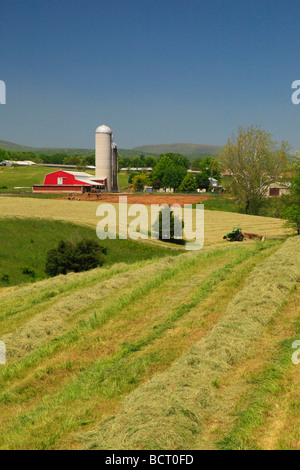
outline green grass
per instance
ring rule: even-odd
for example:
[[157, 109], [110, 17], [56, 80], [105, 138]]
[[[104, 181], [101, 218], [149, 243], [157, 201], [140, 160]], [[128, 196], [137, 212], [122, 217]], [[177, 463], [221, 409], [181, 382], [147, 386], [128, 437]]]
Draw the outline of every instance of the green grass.
[[121, 172], [119, 173], [118, 174], [118, 182], [121, 190], [122, 190], [128, 187], [128, 173]]
[[[10, 193], [19, 192], [19, 190], [14, 190], [14, 187], [27, 187], [31, 188], [35, 184], [43, 184], [44, 182], [45, 175], [55, 171], [60, 168], [50, 168], [35, 166], [29, 166], [27, 167], [0, 167], [0, 193]], [[1, 189], [4, 185], [8, 189]]]
[[[18, 219], [0, 219], [0, 232], [1, 236], [0, 255], [0, 287], [6, 287], [10, 285], [14, 285], [41, 280], [46, 278], [45, 267], [47, 252], [51, 249], [57, 246], [59, 239], [75, 241], [84, 238], [88, 238], [96, 240], [103, 246], [107, 247], [108, 251], [105, 264], [109, 265], [122, 262], [129, 263], [133, 263], [139, 260], [152, 259], [179, 253], [171, 250], [142, 243], [138, 243], [131, 240], [98, 240], [95, 229], [57, 221]], [[36, 272], [34, 277], [22, 273], [25, 267], [32, 269]], [[6, 274], [9, 278], [4, 279]]]
[[[213, 196], [203, 202], [205, 210], [211, 210], [229, 212], [239, 212], [236, 204], [233, 199], [227, 196]], [[195, 207], [195, 205], [192, 206]]]

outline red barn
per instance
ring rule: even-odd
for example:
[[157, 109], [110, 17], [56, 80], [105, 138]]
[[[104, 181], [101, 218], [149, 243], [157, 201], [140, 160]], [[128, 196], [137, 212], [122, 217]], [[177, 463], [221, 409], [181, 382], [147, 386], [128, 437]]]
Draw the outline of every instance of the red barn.
[[33, 185], [33, 192], [45, 193], [62, 192], [71, 192], [80, 193], [89, 192], [93, 189], [97, 191], [102, 189], [106, 189], [106, 178], [100, 180], [95, 178], [95, 176], [89, 174], [84, 172], [74, 171], [69, 171], [59, 170], [45, 176], [44, 185]]

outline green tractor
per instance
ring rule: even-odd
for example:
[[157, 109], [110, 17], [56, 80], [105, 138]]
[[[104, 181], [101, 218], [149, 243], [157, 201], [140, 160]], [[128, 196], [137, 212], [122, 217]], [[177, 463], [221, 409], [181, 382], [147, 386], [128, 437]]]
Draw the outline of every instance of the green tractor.
[[238, 227], [234, 227], [232, 232], [230, 232], [222, 238], [232, 242], [235, 241], [242, 241], [244, 240], [244, 236], [242, 232], [242, 229]]

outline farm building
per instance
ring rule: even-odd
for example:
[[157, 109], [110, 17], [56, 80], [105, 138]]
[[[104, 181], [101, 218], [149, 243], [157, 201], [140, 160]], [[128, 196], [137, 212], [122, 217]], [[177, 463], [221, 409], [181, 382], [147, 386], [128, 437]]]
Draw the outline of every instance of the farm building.
[[118, 153], [117, 146], [113, 141], [113, 134], [109, 127], [102, 125], [97, 128], [95, 134], [95, 158], [96, 162], [95, 171], [96, 175], [94, 176], [84, 172], [74, 171], [70, 171], [66, 169], [62, 169], [46, 175], [43, 185], [33, 185], [33, 193], [47, 193], [64, 192], [71, 193], [97, 192], [104, 191], [118, 191], [118, 174], [117, 161]]
[[0, 166], [7, 166], [9, 167], [14, 165], [19, 166], [28, 166], [35, 165], [35, 163], [31, 161], [14, 161], [6, 160], [2, 162], [0, 162]]
[[87, 173], [76, 171], [78, 172], [59, 170], [49, 174], [45, 176], [44, 185], [33, 185], [33, 192], [35, 193], [72, 192], [77, 193], [81, 193], [95, 191], [105, 190], [107, 182], [106, 183], [106, 178], [100, 179], [96, 179], [96, 177]]
[[280, 196], [285, 195], [289, 194], [290, 190], [290, 183], [279, 182], [275, 182], [271, 184], [270, 184], [267, 189], [266, 197], [282, 197]]

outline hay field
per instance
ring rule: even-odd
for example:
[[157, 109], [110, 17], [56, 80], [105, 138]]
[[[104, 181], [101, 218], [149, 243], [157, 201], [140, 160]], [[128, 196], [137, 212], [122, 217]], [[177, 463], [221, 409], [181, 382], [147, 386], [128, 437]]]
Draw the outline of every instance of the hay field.
[[[0, 217], [18, 217], [31, 218], [33, 217], [67, 221], [73, 223], [95, 227], [100, 219], [96, 217], [96, 212], [99, 202], [91, 202], [87, 203], [80, 201], [52, 200], [46, 199], [17, 198], [0, 197]], [[232, 230], [233, 226], [238, 226], [242, 227], [244, 231], [257, 233], [269, 237], [284, 236], [290, 232], [283, 226], [284, 222], [280, 219], [260, 217], [234, 213], [205, 210], [205, 244], [208, 245], [224, 244], [223, 235]], [[115, 204], [116, 210], [118, 216], [118, 204]]]
[[[7, 365], [0, 367], [0, 449], [61, 449], [144, 448], [159, 449], [276, 447], [278, 443], [264, 423], [272, 402], [279, 400], [280, 393], [285, 396], [287, 418], [296, 402], [291, 397], [294, 381], [299, 375], [291, 361], [291, 345], [300, 332], [299, 290], [300, 274], [300, 238], [295, 236], [286, 241], [270, 240], [265, 243], [227, 244], [154, 260], [146, 260], [130, 264], [125, 263], [78, 274], [71, 274], [21, 287], [13, 287], [0, 290], [0, 337], [7, 345]], [[291, 428], [285, 437], [285, 446], [297, 447], [297, 434]], [[270, 416], [271, 427], [276, 427], [276, 416]], [[282, 384], [290, 385], [289, 391]]]

